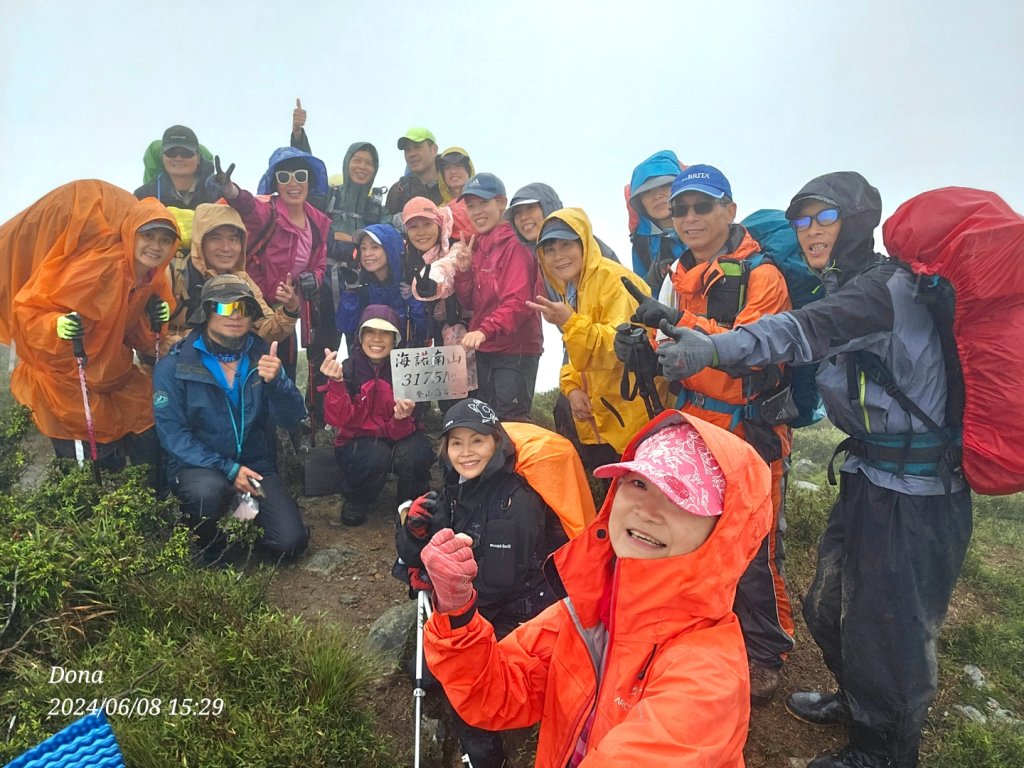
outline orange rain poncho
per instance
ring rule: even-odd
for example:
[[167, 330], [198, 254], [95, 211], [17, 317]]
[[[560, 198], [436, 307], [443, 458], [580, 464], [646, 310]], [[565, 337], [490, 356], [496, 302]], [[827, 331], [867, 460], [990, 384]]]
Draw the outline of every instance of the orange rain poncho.
[[17, 400], [30, 408], [39, 431], [51, 438], [85, 440], [87, 436], [82, 396], [72, 344], [56, 336], [57, 318], [76, 310], [82, 319], [87, 364], [85, 368], [96, 439], [99, 443], [111, 443], [129, 433], [141, 433], [153, 425], [150, 378], [134, 364], [133, 349], [151, 355], [156, 341], [145, 312], [145, 304], [155, 292], [168, 302], [172, 298], [164, 264], [148, 273], [142, 284], [136, 287], [134, 254], [137, 229], [147, 222], [161, 219], [175, 221], [166, 208], [152, 197], [138, 202], [131, 193], [98, 180], [81, 180], [59, 187], [0, 227], [0, 251], [7, 263], [0, 267], [0, 343], [14, 343], [19, 362], [11, 377], [11, 391]]

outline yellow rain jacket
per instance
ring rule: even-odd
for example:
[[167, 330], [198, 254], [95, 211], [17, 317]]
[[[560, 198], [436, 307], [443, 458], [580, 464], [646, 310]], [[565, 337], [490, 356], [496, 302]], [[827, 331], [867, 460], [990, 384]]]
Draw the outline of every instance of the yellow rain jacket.
[[[583, 444], [610, 443], [617, 453], [622, 452], [635, 434], [651, 418], [641, 397], [628, 402], [619, 395], [624, 366], [616, 357], [613, 346], [616, 326], [629, 320], [638, 305], [621, 283], [624, 276], [645, 293], [650, 294], [646, 282], [626, 267], [602, 256], [588, 217], [580, 208], [565, 208], [551, 214], [544, 222], [559, 218], [577, 232], [583, 244], [583, 266], [575, 293], [574, 312], [561, 328], [567, 357], [560, 374], [560, 389], [567, 396], [576, 389], [582, 389], [590, 399], [593, 418], [575, 423]], [[569, 287], [549, 272], [543, 258], [539, 257], [542, 270], [556, 292], [572, 305]], [[663, 404], [668, 394], [664, 378], [657, 381]]]
[[283, 306], [272, 308], [265, 300], [261, 290], [245, 271], [247, 236], [245, 226], [238, 212], [225, 204], [200, 204], [196, 209], [191, 225], [192, 240], [190, 251], [179, 251], [168, 267], [168, 271], [174, 297], [166, 334], [161, 345], [161, 355], [166, 354], [170, 347], [188, 335], [192, 329], [188, 322], [189, 316], [199, 305], [199, 295], [190, 296], [191, 291], [202, 291], [198, 283], [223, 272], [217, 271], [208, 264], [203, 248], [203, 238], [212, 230], [223, 225], [233, 226], [241, 231], [242, 247], [240, 260], [227, 272], [246, 280], [262, 310], [262, 317], [254, 321], [253, 331], [269, 342], [283, 340], [292, 336], [297, 318], [288, 317]]
[[144, 307], [154, 292], [169, 302], [172, 296], [163, 265], [150, 271], [140, 285], [136, 285], [134, 256], [136, 232], [144, 223], [162, 219], [174, 223], [174, 217], [154, 197], [139, 201], [130, 193], [100, 180], [81, 180], [59, 187], [0, 227], [0, 251], [8, 260], [0, 278], [0, 342], [14, 341], [19, 361], [9, 383], [16, 400], [30, 408], [39, 431], [50, 438], [86, 440], [87, 436], [81, 387], [72, 342], [56, 337], [57, 318], [76, 310], [83, 321], [88, 391], [97, 442], [112, 442], [129, 433], [141, 433], [153, 425], [151, 379], [134, 364], [133, 350], [152, 355], [158, 338], [151, 330]]

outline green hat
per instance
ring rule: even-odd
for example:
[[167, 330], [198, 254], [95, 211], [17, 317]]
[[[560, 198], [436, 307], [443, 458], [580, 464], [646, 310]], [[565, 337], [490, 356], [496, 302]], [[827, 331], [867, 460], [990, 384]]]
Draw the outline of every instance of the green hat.
[[398, 149], [404, 150], [409, 143], [419, 143], [428, 140], [435, 144], [437, 143], [434, 135], [430, 130], [424, 127], [412, 127], [407, 131], [405, 135], [398, 140], [397, 145]]

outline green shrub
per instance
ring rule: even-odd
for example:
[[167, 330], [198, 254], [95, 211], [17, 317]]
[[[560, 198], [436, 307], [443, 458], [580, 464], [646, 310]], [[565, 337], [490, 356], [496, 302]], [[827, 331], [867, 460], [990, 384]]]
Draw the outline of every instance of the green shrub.
[[[298, 618], [288, 618], [264, 601], [272, 570], [197, 570], [192, 566], [188, 531], [174, 525], [175, 504], [156, 502], [137, 469], [105, 478], [102, 487], [93, 483], [88, 469], [71, 466], [53, 469], [34, 492], [0, 493], [0, 663], [0, 722], [4, 723], [0, 763], [6, 762], [92, 709], [105, 706], [128, 763], [134, 766], [186, 765], [207, 768], [246, 766], [377, 766], [398, 764], [384, 735], [374, 729], [368, 690], [379, 669], [340, 628], [323, 622], [311, 627]], [[101, 673], [102, 681], [49, 682], [57, 667]], [[251, 524], [234, 533], [251, 537]], [[208, 714], [199, 716], [205, 698]]]

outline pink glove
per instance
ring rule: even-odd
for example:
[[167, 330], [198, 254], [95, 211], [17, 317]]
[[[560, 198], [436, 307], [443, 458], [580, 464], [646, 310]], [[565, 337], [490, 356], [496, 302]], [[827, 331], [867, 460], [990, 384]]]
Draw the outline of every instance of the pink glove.
[[472, 538], [465, 534], [456, 534], [448, 527], [437, 532], [422, 550], [420, 555], [434, 588], [436, 608], [444, 613], [463, 608], [472, 600], [474, 595], [473, 580], [477, 574], [477, 566], [472, 550]]

